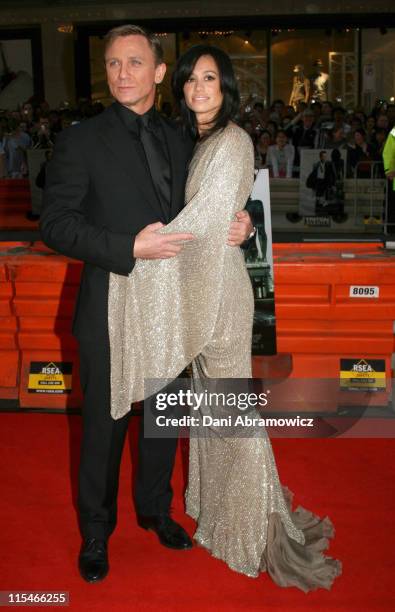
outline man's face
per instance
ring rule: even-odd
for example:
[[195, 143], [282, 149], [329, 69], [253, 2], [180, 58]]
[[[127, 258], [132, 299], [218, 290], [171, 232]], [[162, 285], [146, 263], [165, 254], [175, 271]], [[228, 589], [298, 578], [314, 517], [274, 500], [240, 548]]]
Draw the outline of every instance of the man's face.
[[154, 54], [147, 39], [141, 35], [130, 35], [116, 38], [106, 51], [105, 60], [108, 86], [113, 97], [120, 103], [139, 114], [143, 114], [154, 104], [156, 85], [162, 81], [166, 71], [166, 67], [164, 63], [156, 65]]
[[395, 117], [395, 105], [391, 105], [393, 104], [387, 106], [387, 116], [388, 118], [391, 122], [394, 121]]
[[320, 160], [323, 164], [326, 160], [327, 156], [325, 152], [324, 152], [322, 153], [321, 153], [319, 157], [320, 157]]
[[310, 115], [305, 115], [303, 118], [303, 122], [305, 130], [306, 129], [310, 129], [312, 126], [314, 121], [314, 117]]
[[382, 128], [387, 129], [389, 124], [389, 121], [387, 116], [385, 115], [379, 115], [376, 122], [376, 126], [379, 128]]

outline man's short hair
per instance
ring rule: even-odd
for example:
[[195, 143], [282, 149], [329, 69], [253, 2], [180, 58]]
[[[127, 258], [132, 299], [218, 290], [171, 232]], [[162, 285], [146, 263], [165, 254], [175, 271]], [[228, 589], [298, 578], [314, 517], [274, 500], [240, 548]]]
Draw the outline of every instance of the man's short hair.
[[104, 36], [104, 56], [108, 49], [115, 40], [120, 37], [124, 37], [134, 35], [139, 35], [145, 37], [154, 55], [156, 65], [162, 64], [164, 55], [162, 46], [159, 37], [152, 33], [137, 25], [128, 24], [113, 28]]

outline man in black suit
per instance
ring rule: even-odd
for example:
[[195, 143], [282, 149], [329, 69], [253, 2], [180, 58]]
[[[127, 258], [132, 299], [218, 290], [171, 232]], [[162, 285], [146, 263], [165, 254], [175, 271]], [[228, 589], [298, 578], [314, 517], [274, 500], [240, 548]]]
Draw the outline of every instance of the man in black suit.
[[310, 109], [306, 109], [301, 116], [301, 121], [294, 125], [293, 125], [286, 129], [286, 133], [295, 148], [295, 155], [294, 166], [299, 167], [300, 165], [300, 150], [303, 148], [308, 148], [312, 149], [315, 147], [315, 143], [317, 136], [317, 131], [314, 126], [314, 112]]
[[[157, 113], [154, 106], [156, 84], [162, 81], [166, 68], [159, 40], [137, 26], [121, 26], [110, 31], [105, 38], [105, 59], [108, 85], [116, 102], [100, 115], [67, 129], [58, 136], [53, 158], [48, 167], [44, 206], [41, 218], [42, 238], [47, 245], [68, 256], [82, 260], [84, 265], [73, 325], [80, 349], [80, 377], [84, 396], [83, 411], [83, 434], [80, 463], [78, 508], [83, 542], [79, 558], [80, 573], [86, 581], [95, 582], [104, 578], [108, 571], [107, 541], [116, 526], [119, 468], [129, 415], [114, 421], [110, 415], [110, 363], [107, 316], [109, 272], [126, 275], [131, 272], [136, 258], [151, 259], [175, 257], [181, 250], [180, 240], [193, 240], [192, 234], [158, 234], [158, 230], [176, 216], [183, 206], [186, 175], [193, 144], [177, 126]], [[191, 540], [183, 528], [172, 520], [169, 514], [172, 491], [170, 484], [177, 439], [145, 439], [142, 427], [139, 438], [139, 462], [136, 481], [135, 500], [139, 525], [156, 532], [162, 544], [175, 549], [191, 548]], [[252, 226], [248, 214], [242, 210], [229, 230], [228, 245], [240, 245], [251, 232]]]

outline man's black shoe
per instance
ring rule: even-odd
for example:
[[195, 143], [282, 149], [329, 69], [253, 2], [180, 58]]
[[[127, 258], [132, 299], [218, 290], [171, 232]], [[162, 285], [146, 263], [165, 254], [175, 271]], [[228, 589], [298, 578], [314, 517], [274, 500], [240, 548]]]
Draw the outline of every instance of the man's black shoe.
[[138, 515], [138, 522], [139, 526], [145, 529], [154, 531], [157, 535], [161, 544], [169, 548], [183, 550], [192, 548], [192, 542], [186, 531], [167, 514], [160, 514], [162, 515], [146, 516]]
[[107, 547], [107, 541], [100, 539], [91, 538], [84, 540], [79, 557], [79, 570], [82, 578], [88, 582], [92, 583], [101, 581], [105, 578], [109, 570]]

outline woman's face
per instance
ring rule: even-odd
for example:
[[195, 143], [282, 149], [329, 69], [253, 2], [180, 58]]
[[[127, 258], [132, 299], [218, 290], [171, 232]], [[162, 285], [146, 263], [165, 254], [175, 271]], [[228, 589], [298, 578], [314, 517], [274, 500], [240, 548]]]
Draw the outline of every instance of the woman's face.
[[354, 135], [354, 139], [356, 144], [358, 145], [362, 145], [364, 142], [364, 137], [360, 132], [356, 131]]
[[277, 135], [276, 139], [276, 143], [279, 147], [283, 148], [287, 143], [287, 138], [285, 134], [281, 132]]
[[366, 125], [367, 129], [371, 130], [372, 129], [375, 127], [375, 121], [374, 117], [369, 117], [367, 120]]
[[270, 134], [266, 133], [264, 133], [260, 136], [259, 140], [259, 144], [265, 147], [268, 147], [271, 143], [271, 138]]
[[223, 95], [220, 84], [220, 74], [216, 63], [212, 56], [206, 55], [202, 55], [198, 60], [188, 80], [185, 82], [183, 90], [186, 104], [195, 114], [198, 125], [209, 124], [211, 123], [221, 108], [223, 100]]

